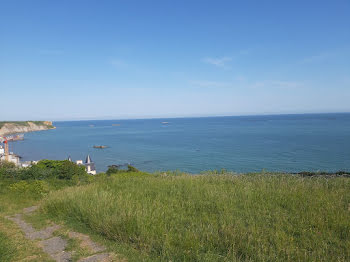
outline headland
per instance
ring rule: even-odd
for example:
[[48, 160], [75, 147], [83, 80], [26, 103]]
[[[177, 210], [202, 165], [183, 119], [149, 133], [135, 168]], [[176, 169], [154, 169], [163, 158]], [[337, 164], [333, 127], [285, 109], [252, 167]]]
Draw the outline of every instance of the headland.
[[0, 124], [0, 136], [8, 135], [10, 134], [23, 133], [37, 131], [46, 130], [55, 128], [53, 125], [52, 121], [1, 121]]

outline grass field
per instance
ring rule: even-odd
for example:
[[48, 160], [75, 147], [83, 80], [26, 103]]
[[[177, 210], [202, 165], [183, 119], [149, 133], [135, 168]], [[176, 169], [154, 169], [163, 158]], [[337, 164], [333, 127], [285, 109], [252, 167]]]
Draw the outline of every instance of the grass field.
[[11, 261], [13, 260], [14, 254], [16, 251], [16, 249], [10, 238], [4, 233], [0, 231], [0, 261], [4, 262]]
[[234, 176], [230, 175], [183, 175], [175, 176], [138, 173], [127, 173], [98, 178], [89, 185], [68, 188], [51, 193], [42, 204], [42, 210], [53, 220], [67, 222], [71, 227], [87, 229], [91, 234], [98, 235], [112, 242], [131, 247], [141, 253], [151, 261], [350, 261], [350, 178], [303, 178], [299, 176], [266, 174], [258, 174]]
[[[41, 190], [42, 188], [37, 185], [41, 185], [43, 181], [27, 181], [25, 187], [23, 181], [21, 181], [10, 179], [4, 179], [0, 177], [0, 262], [17, 261], [27, 261], [46, 262], [51, 260], [42, 250], [31, 241], [25, 238], [22, 231], [11, 221], [6, 218], [8, 216], [20, 212], [23, 208], [38, 204], [39, 201], [45, 196]], [[51, 186], [49, 182], [45, 182], [50, 189], [57, 188], [56, 181], [50, 181], [55, 184]], [[62, 184], [59, 180], [57, 184]]]

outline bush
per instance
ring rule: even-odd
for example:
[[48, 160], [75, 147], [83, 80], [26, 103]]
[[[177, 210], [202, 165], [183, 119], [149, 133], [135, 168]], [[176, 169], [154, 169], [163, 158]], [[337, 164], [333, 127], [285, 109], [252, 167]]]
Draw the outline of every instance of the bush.
[[120, 169], [121, 166], [119, 165], [111, 165], [106, 172], [106, 173], [109, 177], [112, 174], [122, 173], [131, 172], [141, 172], [138, 169], [130, 165], [127, 165], [127, 169]]
[[106, 172], [106, 173], [109, 177], [111, 174], [115, 174], [121, 171], [119, 169], [120, 166], [116, 165], [111, 165], [113, 166], [109, 166], [107, 171]]
[[31, 182], [24, 181], [20, 181], [16, 183], [11, 184], [9, 187], [10, 191], [14, 192], [17, 194], [30, 194], [30, 195], [39, 197], [45, 195], [49, 192], [49, 188], [48, 184], [44, 181], [34, 180], [36, 181], [29, 181]]
[[74, 181], [87, 181], [87, 174], [84, 166], [80, 166], [70, 161], [66, 160], [61, 161], [57, 160], [42, 160], [36, 165], [26, 168], [18, 168], [11, 163], [2, 163], [0, 166], [0, 178], [9, 178], [23, 180], [30, 180], [57, 179], [72, 180], [74, 176]]
[[17, 166], [13, 163], [8, 161], [0, 161], [0, 168], [7, 168], [5, 169], [10, 168], [14, 168]]
[[52, 178], [64, 179], [69, 180], [73, 178], [73, 176], [79, 177], [83, 177], [87, 175], [86, 171], [84, 166], [80, 166], [70, 161], [66, 160], [61, 161], [59, 160], [40, 160], [37, 165], [32, 166], [28, 172], [29, 176], [35, 179]]
[[0, 161], [0, 178], [5, 178], [12, 177], [16, 176], [16, 172], [17, 168], [16, 168], [15, 164], [7, 161]]
[[138, 169], [130, 165], [128, 165], [127, 167], [127, 169], [128, 167], [127, 172], [140, 172]]

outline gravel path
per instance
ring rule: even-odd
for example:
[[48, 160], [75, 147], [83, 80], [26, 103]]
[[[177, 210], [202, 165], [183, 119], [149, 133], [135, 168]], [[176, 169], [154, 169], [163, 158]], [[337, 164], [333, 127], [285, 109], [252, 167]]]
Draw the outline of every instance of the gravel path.
[[[27, 239], [34, 240], [39, 240], [38, 245], [42, 248], [44, 252], [50, 255], [55, 261], [60, 262], [67, 262], [72, 261], [72, 252], [66, 251], [67, 245], [67, 240], [61, 237], [57, 236], [52, 236], [54, 232], [61, 228], [61, 226], [55, 224], [44, 229], [39, 231], [37, 231], [28, 223], [22, 218], [22, 214], [19, 213], [7, 218], [12, 221], [16, 223], [21, 229], [24, 233]], [[112, 254], [106, 253], [100, 253], [106, 250], [106, 248], [92, 241], [89, 236], [76, 232], [68, 232], [68, 237], [72, 239], [78, 239], [80, 242], [80, 246], [89, 250], [92, 255], [84, 258], [80, 258], [79, 262], [98, 262], [121, 261], [121, 260], [112, 258]], [[34, 206], [23, 209], [23, 214], [29, 214], [33, 212], [38, 209], [38, 206]]]

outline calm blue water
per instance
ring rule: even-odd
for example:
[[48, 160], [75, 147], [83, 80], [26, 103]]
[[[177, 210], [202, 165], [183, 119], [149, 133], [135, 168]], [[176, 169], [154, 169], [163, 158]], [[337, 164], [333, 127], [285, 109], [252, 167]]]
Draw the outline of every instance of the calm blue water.
[[[130, 163], [143, 171], [170, 170], [180, 170], [193, 173], [205, 170], [223, 168], [239, 172], [262, 171], [260, 170], [295, 172], [305, 170], [322, 170], [327, 171], [350, 170], [350, 114], [315, 114], [311, 115], [292, 115], [196, 118], [133, 120], [85, 121], [57, 122], [53, 124], [58, 128], [53, 130], [29, 133], [25, 134], [25, 140], [12, 143], [12, 151], [22, 156], [24, 160], [53, 159], [65, 159], [70, 155], [74, 160], [83, 159], [89, 153], [96, 164], [98, 171], [105, 171], [108, 165]], [[92, 145], [108, 145], [108, 149], [94, 149]], [[168, 126], [160, 123], [164, 121], [168, 121]], [[121, 124], [113, 127], [112, 124]]]

